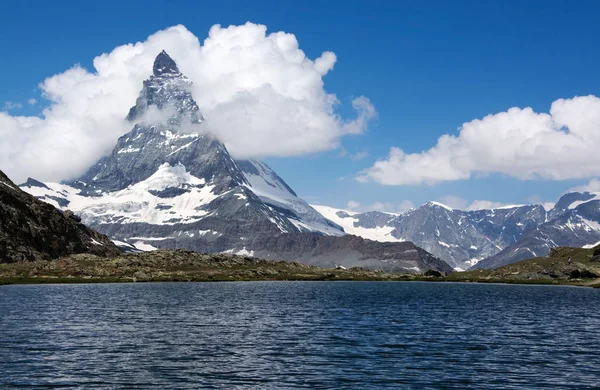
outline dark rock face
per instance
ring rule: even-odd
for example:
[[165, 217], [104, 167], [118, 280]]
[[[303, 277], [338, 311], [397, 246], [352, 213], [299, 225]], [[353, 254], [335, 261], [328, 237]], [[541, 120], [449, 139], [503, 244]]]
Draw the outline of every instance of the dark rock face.
[[524, 233], [538, 226], [545, 221], [546, 213], [542, 206], [536, 205], [473, 211], [456, 210], [435, 202], [428, 202], [417, 209], [398, 215], [379, 212], [369, 212], [351, 215], [343, 211], [338, 211], [335, 215], [343, 220], [353, 221], [352, 226], [367, 229], [387, 228], [391, 237], [412, 242], [455, 267], [466, 269], [482, 259], [496, 254], [504, 248], [516, 243]]
[[562, 196], [549, 213], [549, 219], [553, 219], [557, 217], [566, 212], [571, 204], [578, 201], [586, 201], [595, 197], [589, 193], [584, 193], [574, 192], [572, 193], [568, 193]]
[[396, 229], [391, 233], [396, 237], [403, 237], [413, 241], [418, 245], [438, 256], [445, 259], [451, 264], [465, 269], [477, 261], [497, 253], [503, 248], [515, 243], [523, 233], [543, 222], [546, 216], [545, 210], [540, 206], [523, 206], [514, 208], [472, 211], [450, 210], [433, 203], [429, 203], [416, 210], [400, 216], [391, 223]]
[[67, 184], [82, 190], [82, 195], [95, 196], [107, 192], [117, 191], [146, 179], [156, 172], [161, 164], [168, 163], [172, 166], [183, 164], [188, 172], [209, 182], [219, 182], [221, 186], [220, 190], [224, 192], [235, 186], [239, 186], [245, 183], [244, 177], [227, 152], [224, 145], [209, 135], [201, 135], [196, 133], [182, 134], [173, 131], [173, 127], [163, 124], [146, 125], [142, 124], [136, 124], [132, 131], [119, 138], [115, 147], [110, 155], [101, 159], [86, 173], [80, 178]]
[[589, 193], [570, 193], [563, 196], [555, 206], [548, 214], [548, 220], [541, 224], [532, 228], [522, 235], [516, 243], [507, 247], [495, 255], [489, 257], [477, 264], [472, 268], [495, 268], [530, 258], [548, 255], [553, 247], [580, 247], [600, 242], [600, 231], [598, 227], [600, 223], [600, 200], [596, 200], [594, 195]]
[[[242, 253], [264, 259], [298, 261], [306, 264], [332, 268], [343, 266], [347, 268], [358, 267], [369, 269], [380, 269], [393, 272], [408, 272], [420, 273], [430, 270], [435, 270], [445, 273], [453, 273], [453, 268], [443, 261], [410, 242], [402, 242], [396, 243], [371, 241], [354, 235], [334, 236], [327, 236], [315, 233], [286, 233], [272, 234], [264, 225], [258, 225], [255, 232], [245, 242]], [[243, 228], [233, 233], [199, 238], [194, 240], [188, 237], [181, 239], [161, 240], [161, 248], [170, 249], [185, 248], [213, 253], [227, 252], [236, 253], [226, 249], [239, 245], [238, 241], [234, 238], [236, 234], [248, 234], [248, 231]]]
[[174, 125], [178, 125], [186, 122], [194, 124], [202, 122], [203, 118], [199, 111], [199, 109], [191, 94], [191, 88], [192, 82], [180, 72], [174, 61], [173, 61], [164, 50], [156, 57], [153, 67], [153, 74], [149, 79], [144, 81], [142, 90], [136, 102], [136, 105], [130, 109], [127, 119], [132, 122], [141, 119], [150, 106], [154, 106], [159, 110], [166, 110], [167, 123]]
[[332, 268], [339, 264], [347, 268], [354, 267], [381, 269], [388, 271], [404, 271], [410, 268], [419, 273], [429, 270], [435, 270], [447, 273], [453, 272], [453, 268], [443, 261], [417, 246], [411, 242], [378, 242], [351, 235], [336, 237], [304, 233], [306, 234], [285, 234], [264, 242], [261, 250], [257, 252], [260, 257], [269, 258], [277, 258], [285, 260], [298, 260], [307, 264], [320, 265]]
[[92, 230], [80, 223], [80, 218], [68, 211], [63, 214], [52, 206], [24, 192], [0, 171], [0, 263], [10, 263], [20, 261], [46, 260], [77, 253], [89, 253], [101, 256], [116, 256], [121, 252], [107, 237]]
[[166, 74], [181, 75], [181, 74], [174, 60], [163, 50], [156, 58], [153, 67], [153, 74], [157, 77]]

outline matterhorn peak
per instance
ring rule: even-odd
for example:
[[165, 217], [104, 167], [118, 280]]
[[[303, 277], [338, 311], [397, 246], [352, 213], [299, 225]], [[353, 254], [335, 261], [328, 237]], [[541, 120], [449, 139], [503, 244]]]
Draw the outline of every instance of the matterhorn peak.
[[180, 72], [174, 60], [163, 50], [158, 55], [155, 60], [153, 67], [153, 73], [148, 80], [143, 81], [143, 88], [136, 102], [136, 105], [131, 108], [127, 117], [128, 121], [135, 121], [140, 119], [147, 111], [148, 107], [153, 105], [160, 110], [167, 109], [175, 109], [175, 114], [169, 116], [167, 122], [172, 125], [179, 125], [184, 118], [194, 124], [198, 124], [202, 122], [203, 118], [199, 111], [199, 109], [191, 94], [191, 90], [192, 82]]
[[165, 50], [162, 50], [157, 56], [154, 62], [153, 69], [153, 74], [156, 76], [160, 76], [164, 74], [174, 74], [178, 75], [181, 74], [174, 60], [169, 56]]

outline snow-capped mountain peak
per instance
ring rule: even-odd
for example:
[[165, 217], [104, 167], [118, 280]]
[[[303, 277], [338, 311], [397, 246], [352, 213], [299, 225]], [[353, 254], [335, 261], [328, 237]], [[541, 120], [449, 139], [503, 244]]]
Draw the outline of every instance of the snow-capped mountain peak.
[[547, 255], [552, 247], [563, 246], [588, 247], [597, 245], [600, 240], [600, 193], [576, 193], [564, 194], [549, 212], [541, 205], [511, 205], [489, 209], [466, 211], [454, 209], [438, 202], [427, 202], [418, 208], [399, 215], [377, 212], [361, 212], [349, 211], [322, 206], [313, 206], [326, 217], [344, 227], [345, 232], [380, 241], [411, 241], [444, 260], [457, 269], [480, 268], [492, 268], [532, 257]]
[[[224, 144], [212, 136], [201, 133], [201, 114], [191, 94], [191, 82], [181, 73], [172, 59], [163, 50], [156, 59], [151, 77], [146, 80], [134, 107], [129, 111], [128, 118], [136, 123], [131, 131], [119, 138], [111, 154], [101, 159], [80, 178], [63, 184], [38, 182], [30, 179], [22, 188], [62, 209], [69, 208], [78, 213], [86, 223], [99, 229], [122, 241], [135, 237], [138, 243], [143, 237], [155, 247], [186, 247], [208, 249], [217, 251], [248, 247], [247, 241], [255, 234], [274, 234], [308, 232], [338, 236], [344, 234], [342, 228], [323, 217], [305, 202], [264, 162], [253, 160], [235, 161], [229, 154]], [[147, 112], [154, 106], [158, 110], [173, 106], [177, 108], [172, 117], [165, 121], [148, 122]], [[182, 118], [191, 118], [199, 132], [180, 132]], [[199, 235], [209, 239], [204, 245], [198, 242]]]
[[420, 207], [401, 214], [386, 213], [373, 211], [360, 213], [321, 206], [313, 206], [326, 217], [344, 227], [345, 232], [380, 241], [410, 241], [439, 257], [458, 269], [467, 269], [483, 259], [496, 254], [505, 248], [516, 243], [523, 233], [546, 221], [546, 213], [542, 206], [513, 206], [488, 210], [466, 211], [455, 209], [441, 203], [430, 201]]
[[177, 76], [177, 77], [181, 76], [181, 72], [179, 70], [174, 60], [169, 56], [165, 50], [162, 50], [155, 59], [153, 66], [153, 75], [158, 77], [164, 75]]
[[65, 183], [45, 183], [29, 180], [22, 185], [23, 189], [63, 210], [70, 209], [80, 216], [85, 223], [108, 235], [122, 246], [133, 243], [138, 249], [183, 248], [208, 252], [222, 252], [284, 260], [299, 260], [323, 266], [359, 266], [421, 272], [432, 269], [449, 272], [449, 265], [410, 243], [379, 243], [347, 235], [340, 226], [324, 217], [304, 201], [264, 162], [253, 160], [233, 160], [223, 143], [211, 135], [202, 132], [202, 115], [191, 93], [191, 81], [182, 74], [167, 53], [163, 51], [156, 57], [152, 74], [143, 84], [139, 97], [127, 116], [133, 126], [132, 130], [118, 139], [111, 154], [102, 158], [78, 179]]
[[184, 123], [197, 124], [201, 123], [204, 119], [191, 93], [192, 82], [180, 72], [176, 64], [164, 50], [156, 58], [153, 67], [153, 75], [143, 82], [143, 88], [136, 102], [127, 115], [127, 119], [132, 122], [142, 121], [156, 123], [167, 123], [171, 125], [179, 125]]

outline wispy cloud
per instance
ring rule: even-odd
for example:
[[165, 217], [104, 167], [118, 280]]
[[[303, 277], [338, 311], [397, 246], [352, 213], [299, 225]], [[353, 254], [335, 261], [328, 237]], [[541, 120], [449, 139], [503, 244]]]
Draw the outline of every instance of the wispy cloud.
[[592, 178], [589, 182], [583, 185], [578, 186], [574, 187], [569, 190], [571, 192], [600, 192], [600, 180], [597, 178]]
[[3, 111], [17, 110], [22, 108], [23, 106], [21, 103], [9, 101], [5, 101], [3, 107]]
[[369, 153], [365, 151], [361, 152], [359, 152], [353, 155], [352, 156], [352, 160], [356, 161], [361, 160], [369, 156]]
[[353, 200], [349, 200], [347, 204], [347, 209], [353, 211], [362, 212], [377, 211], [391, 213], [400, 214], [415, 208], [414, 203], [409, 200], [404, 200], [400, 203], [382, 202], [377, 202], [362, 206], [361, 203]]

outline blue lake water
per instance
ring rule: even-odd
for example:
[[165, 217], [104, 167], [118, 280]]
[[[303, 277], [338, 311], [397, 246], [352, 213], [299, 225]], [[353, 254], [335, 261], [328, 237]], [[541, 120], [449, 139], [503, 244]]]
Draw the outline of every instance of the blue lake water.
[[567, 287], [430, 283], [336, 282], [238, 282], [234, 283], [172, 283], [0, 286], [0, 388], [26, 387], [31, 388], [303, 388], [499, 388], [600, 388], [600, 290]]

